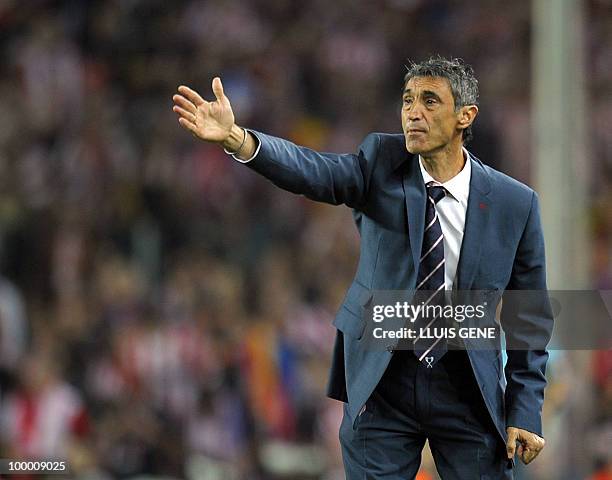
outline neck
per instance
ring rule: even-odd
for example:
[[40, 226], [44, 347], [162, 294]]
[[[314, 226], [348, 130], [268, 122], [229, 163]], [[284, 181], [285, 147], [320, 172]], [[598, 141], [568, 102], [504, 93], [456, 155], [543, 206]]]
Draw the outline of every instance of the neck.
[[463, 169], [466, 160], [464, 156], [461, 144], [453, 145], [448, 144], [441, 149], [433, 152], [429, 152], [425, 154], [421, 154], [422, 161], [425, 169], [436, 181], [443, 183], [449, 180], [458, 174]]

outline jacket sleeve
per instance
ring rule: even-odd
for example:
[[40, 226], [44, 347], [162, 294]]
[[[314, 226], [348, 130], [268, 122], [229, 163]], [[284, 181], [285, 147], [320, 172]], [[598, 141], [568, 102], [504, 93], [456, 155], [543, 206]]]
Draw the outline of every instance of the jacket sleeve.
[[255, 158], [246, 163], [248, 167], [262, 175], [284, 190], [303, 195], [313, 200], [337, 205], [343, 203], [355, 209], [364, 204], [370, 184], [374, 164], [379, 150], [380, 136], [370, 133], [361, 144], [356, 154], [321, 153], [305, 147], [299, 146], [289, 141], [258, 132], [252, 132], [260, 142], [260, 148]]
[[514, 292], [512, 301], [502, 305], [501, 322], [506, 338], [508, 360], [505, 369], [507, 384], [505, 395], [506, 415], [506, 425], [527, 430], [542, 436], [541, 416], [546, 384], [545, 372], [548, 355], [546, 348], [552, 334], [553, 324], [553, 316], [546, 288], [544, 241], [541, 227], [537, 193], [532, 192], [531, 206], [523, 233], [519, 243], [510, 280], [507, 290], [522, 290], [527, 292]]

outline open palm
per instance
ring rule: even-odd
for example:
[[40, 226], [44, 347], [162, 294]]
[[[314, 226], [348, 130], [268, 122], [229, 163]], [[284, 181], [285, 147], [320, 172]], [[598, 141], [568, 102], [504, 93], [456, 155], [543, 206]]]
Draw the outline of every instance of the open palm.
[[178, 87], [179, 94], [173, 96], [174, 105], [173, 110], [179, 116], [178, 120], [181, 126], [203, 140], [220, 143], [227, 139], [235, 120], [229, 99], [225, 96], [220, 78], [216, 76], [212, 82], [212, 90], [217, 100], [211, 102], [205, 101], [197, 92], [186, 86]]

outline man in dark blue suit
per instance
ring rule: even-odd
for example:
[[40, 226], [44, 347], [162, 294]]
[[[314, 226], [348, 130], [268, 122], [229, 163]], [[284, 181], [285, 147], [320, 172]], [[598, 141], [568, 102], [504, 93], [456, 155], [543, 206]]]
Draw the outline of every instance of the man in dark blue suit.
[[352, 208], [362, 243], [356, 276], [335, 319], [337, 334], [328, 389], [328, 396], [346, 402], [340, 436], [347, 478], [397, 480], [416, 477], [425, 440], [429, 442], [439, 474], [445, 479], [511, 479], [515, 453], [527, 464], [543, 449], [541, 415], [545, 385], [546, 347], [554, 321], [548, 304], [525, 302], [502, 308], [501, 321], [508, 344], [523, 346], [509, 351], [504, 370], [499, 342], [494, 349], [450, 349], [446, 339], [428, 343], [423, 337], [414, 340], [414, 350], [405, 350], [391, 340], [386, 349], [368, 348], [365, 313], [374, 291], [392, 290], [465, 291], [546, 290], [544, 250], [537, 194], [530, 188], [480, 162], [464, 148], [478, 111], [478, 85], [471, 68], [459, 60], [436, 57], [407, 68], [402, 99], [402, 135], [369, 134], [355, 154], [320, 153], [278, 138], [238, 127], [219, 78], [213, 80], [212, 87], [216, 100], [209, 103], [189, 87], [179, 86], [179, 93], [173, 97], [180, 124], [201, 139], [221, 144], [226, 152], [283, 189], [331, 204], [345, 204]]

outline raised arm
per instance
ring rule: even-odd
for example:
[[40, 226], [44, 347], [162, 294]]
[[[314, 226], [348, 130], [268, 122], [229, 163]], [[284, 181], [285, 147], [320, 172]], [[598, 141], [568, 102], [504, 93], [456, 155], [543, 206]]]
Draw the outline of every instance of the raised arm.
[[225, 93], [220, 79], [216, 76], [211, 84], [216, 100], [208, 103], [195, 91], [185, 86], [179, 86], [179, 94], [172, 96], [175, 103], [173, 110], [177, 113], [179, 124], [200, 139], [218, 144], [241, 161], [247, 161], [248, 166], [270, 180], [279, 187], [297, 194], [302, 194], [314, 200], [334, 204], [344, 203], [356, 209], [365, 202], [373, 168], [378, 152], [380, 138], [373, 134], [367, 136], [356, 154], [321, 153], [279, 138], [247, 130], [236, 125], [230, 102]]

